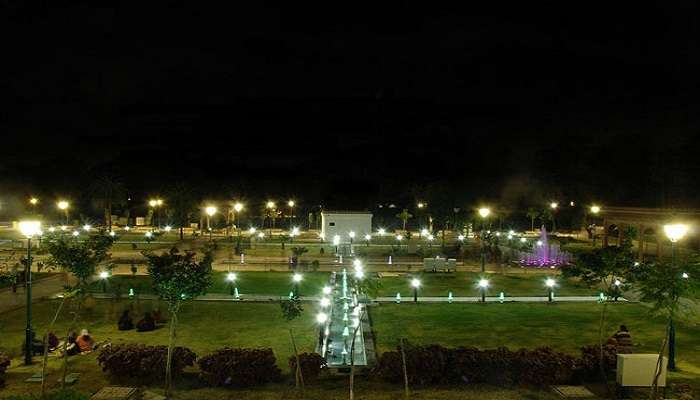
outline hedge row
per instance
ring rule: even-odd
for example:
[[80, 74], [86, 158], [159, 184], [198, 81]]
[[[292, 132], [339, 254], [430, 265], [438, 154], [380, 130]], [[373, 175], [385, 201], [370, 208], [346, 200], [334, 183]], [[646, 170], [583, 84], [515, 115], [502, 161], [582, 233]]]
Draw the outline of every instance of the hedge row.
[[[485, 383], [499, 386], [530, 385], [541, 386], [557, 384], [567, 384], [594, 379], [599, 376], [599, 348], [595, 346], [583, 348], [581, 357], [575, 357], [555, 351], [546, 347], [529, 350], [524, 349], [513, 351], [506, 348], [500, 348], [489, 350], [480, 350], [476, 348], [447, 348], [437, 345], [406, 347], [405, 351], [407, 375], [410, 383], [414, 385], [427, 385], [449, 383]], [[403, 368], [400, 349], [383, 353], [374, 372], [382, 380], [393, 383], [403, 382]], [[616, 354], [614, 347], [606, 346], [604, 356], [608, 372], [614, 367]]]
[[[164, 378], [167, 359], [167, 346], [150, 346], [138, 344], [122, 344], [124, 345], [106, 346], [97, 357], [97, 361], [104, 371], [115, 377], [122, 377], [156, 379]], [[190, 349], [182, 347], [174, 347], [171, 370], [174, 377], [180, 375], [186, 366], [193, 366], [197, 356]]]

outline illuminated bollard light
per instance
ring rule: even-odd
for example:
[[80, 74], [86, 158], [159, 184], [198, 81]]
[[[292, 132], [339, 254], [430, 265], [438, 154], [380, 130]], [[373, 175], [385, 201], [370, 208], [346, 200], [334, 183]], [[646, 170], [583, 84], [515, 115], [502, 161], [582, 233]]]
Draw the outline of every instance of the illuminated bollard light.
[[448, 293], [448, 303], [450, 303], [450, 305], [453, 301], [453, 294], [450, 290]]
[[397, 292], [396, 297], [396, 303], [399, 304], [401, 303], [401, 297], [400, 293]]
[[499, 297], [499, 302], [502, 303], [504, 302], [505, 298], [504, 292], [500, 292]]

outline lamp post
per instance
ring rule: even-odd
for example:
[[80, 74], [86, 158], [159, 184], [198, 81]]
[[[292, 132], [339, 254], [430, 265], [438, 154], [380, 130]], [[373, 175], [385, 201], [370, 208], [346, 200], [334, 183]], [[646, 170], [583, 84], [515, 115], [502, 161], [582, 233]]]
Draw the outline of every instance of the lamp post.
[[[593, 220], [592, 227], [592, 245], [595, 249], [596, 243], [596, 227], [595, 220]], [[595, 205], [594, 205], [590, 207], [590, 212], [592, 215], [597, 216], [601, 210], [599, 206]]]
[[414, 303], [417, 303], [418, 299], [418, 288], [420, 287], [421, 283], [421, 282], [419, 279], [415, 278], [411, 280], [411, 286], [413, 287], [414, 291]]
[[232, 272], [228, 272], [226, 276], [226, 281], [228, 282], [230, 294], [232, 296], [236, 295], [235, 294], [235, 282], [237, 278], [237, 277], [236, 273]]
[[292, 278], [294, 285], [294, 294], [296, 297], [300, 297], [299, 285], [303, 278], [301, 274], [299, 273], [294, 273], [292, 277]]
[[545, 286], [547, 287], [548, 291], [548, 302], [553, 302], [554, 298], [553, 290], [556, 285], [556, 281], [555, 280], [551, 278], [547, 278], [545, 281]]
[[216, 214], [217, 210], [216, 206], [210, 205], [205, 208], [205, 212], [207, 216], [207, 226], [209, 233], [209, 239], [211, 242], [212, 238], [211, 217]]
[[276, 208], [275, 202], [271, 201], [266, 202], [266, 207], [268, 211], [268, 215], [269, 215], [271, 219], [271, 223], [270, 227], [269, 234], [272, 238], [272, 229], [274, 228], [275, 222], [275, 206]]
[[237, 231], [239, 239], [240, 239], [241, 231], [239, 221], [240, 223], [240, 214], [244, 207], [242, 203], [238, 202], [236, 202], [233, 207], [234, 213], [234, 223], [236, 226]]
[[32, 214], [36, 214], [36, 207], [39, 201], [38, 198], [34, 197], [31, 197], [29, 200], [32, 210]]
[[109, 272], [105, 271], [101, 271], [103, 272], [100, 272], [99, 277], [100, 277], [103, 291], [103, 293], [106, 293], [106, 289], [107, 281], [109, 277]]
[[485, 251], [485, 243], [483, 235], [484, 230], [484, 226], [486, 218], [490, 215], [491, 211], [488, 207], [482, 207], [477, 211], [482, 219], [481, 230], [480, 234], [481, 242], [481, 272], [484, 273], [485, 271], [486, 254]]
[[31, 248], [31, 241], [32, 237], [40, 232], [41, 228], [41, 221], [29, 220], [27, 221], [20, 221], [19, 226], [20, 231], [27, 239], [27, 257], [25, 277], [26, 299], [26, 319], [25, 342], [25, 364], [28, 365], [32, 364], [32, 341], [33, 337], [32, 330], [32, 274], [31, 267], [32, 263]]
[[481, 302], [485, 304], [486, 292], [486, 291], [489, 286], [489, 280], [483, 278], [481, 279], [480, 279], [478, 283], [478, 287], [480, 288], [481, 296]]
[[68, 225], [69, 215], [69, 210], [70, 204], [68, 201], [62, 200], [58, 200], [57, 205], [58, 209], [62, 211], [64, 214], [65, 221], [66, 225]]
[[556, 209], [557, 211], [559, 205], [558, 202], [554, 201], [553, 201], [549, 204], [552, 214], [552, 232], [556, 231]]
[[290, 199], [287, 203], [290, 212], [289, 217], [289, 226], [291, 227], [293, 225], [294, 219], [293, 209], [295, 205], [295, 201]]
[[[664, 225], [664, 232], [671, 243], [671, 261], [673, 266], [675, 266], [676, 260], [676, 250], [675, 243], [682, 239], [687, 234], [688, 226], [684, 224], [676, 223]], [[669, 331], [668, 370], [676, 370], [675, 361], [675, 326], [673, 320], [673, 314], [670, 315], [669, 322]], [[684, 277], [687, 277], [687, 273]]]
[[319, 347], [320, 351], [323, 346], [324, 332], [325, 331], [324, 326], [327, 320], [328, 320], [328, 316], [325, 312], [321, 312], [316, 315], [316, 320], [319, 325]]
[[366, 245], [368, 248], [370, 244], [371, 236], [370, 234], [366, 234], [364, 237], [366, 244]]

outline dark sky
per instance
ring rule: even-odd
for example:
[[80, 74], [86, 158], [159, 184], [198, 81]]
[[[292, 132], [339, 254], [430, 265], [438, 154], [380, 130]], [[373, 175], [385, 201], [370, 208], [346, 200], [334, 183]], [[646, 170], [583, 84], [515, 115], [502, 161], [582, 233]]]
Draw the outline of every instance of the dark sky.
[[113, 2], [113, 7], [85, 1], [32, 2], [4, 0], [2, 4], [2, 74], [0, 78], [2, 153], [0, 160], [0, 191], [79, 196], [89, 182], [100, 174], [118, 175], [136, 198], [164, 190], [176, 180], [188, 181], [206, 196], [242, 194], [248, 197], [291, 196], [338, 207], [368, 207], [376, 201], [408, 202], [439, 189], [458, 202], [515, 202], [570, 198], [616, 204], [698, 207], [700, 58], [697, 2], [525, 2], [517, 9], [508, 2], [488, 2], [491, 9], [475, 8], [471, 2], [460, 2], [460, 8], [437, 7], [438, 2], [376, 2], [369, 8], [356, 3], [328, 2], [302, 9], [299, 2], [287, 2], [285, 7], [261, 2], [229, 2], [228, 8], [196, 8], [200, 3]]

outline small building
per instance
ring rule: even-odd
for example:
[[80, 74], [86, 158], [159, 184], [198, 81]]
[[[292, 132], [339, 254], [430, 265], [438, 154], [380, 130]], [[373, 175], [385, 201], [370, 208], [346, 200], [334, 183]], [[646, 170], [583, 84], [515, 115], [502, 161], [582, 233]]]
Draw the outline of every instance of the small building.
[[351, 232], [355, 234], [354, 242], [362, 241], [365, 235], [372, 233], [372, 213], [365, 211], [323, 211], [321, 214], [322, 227], [321, 232], [326, 241], [332, 242], [334, 238], [337, 234], [340, 238], [340, 243], [350, 243], [351, 236]]

